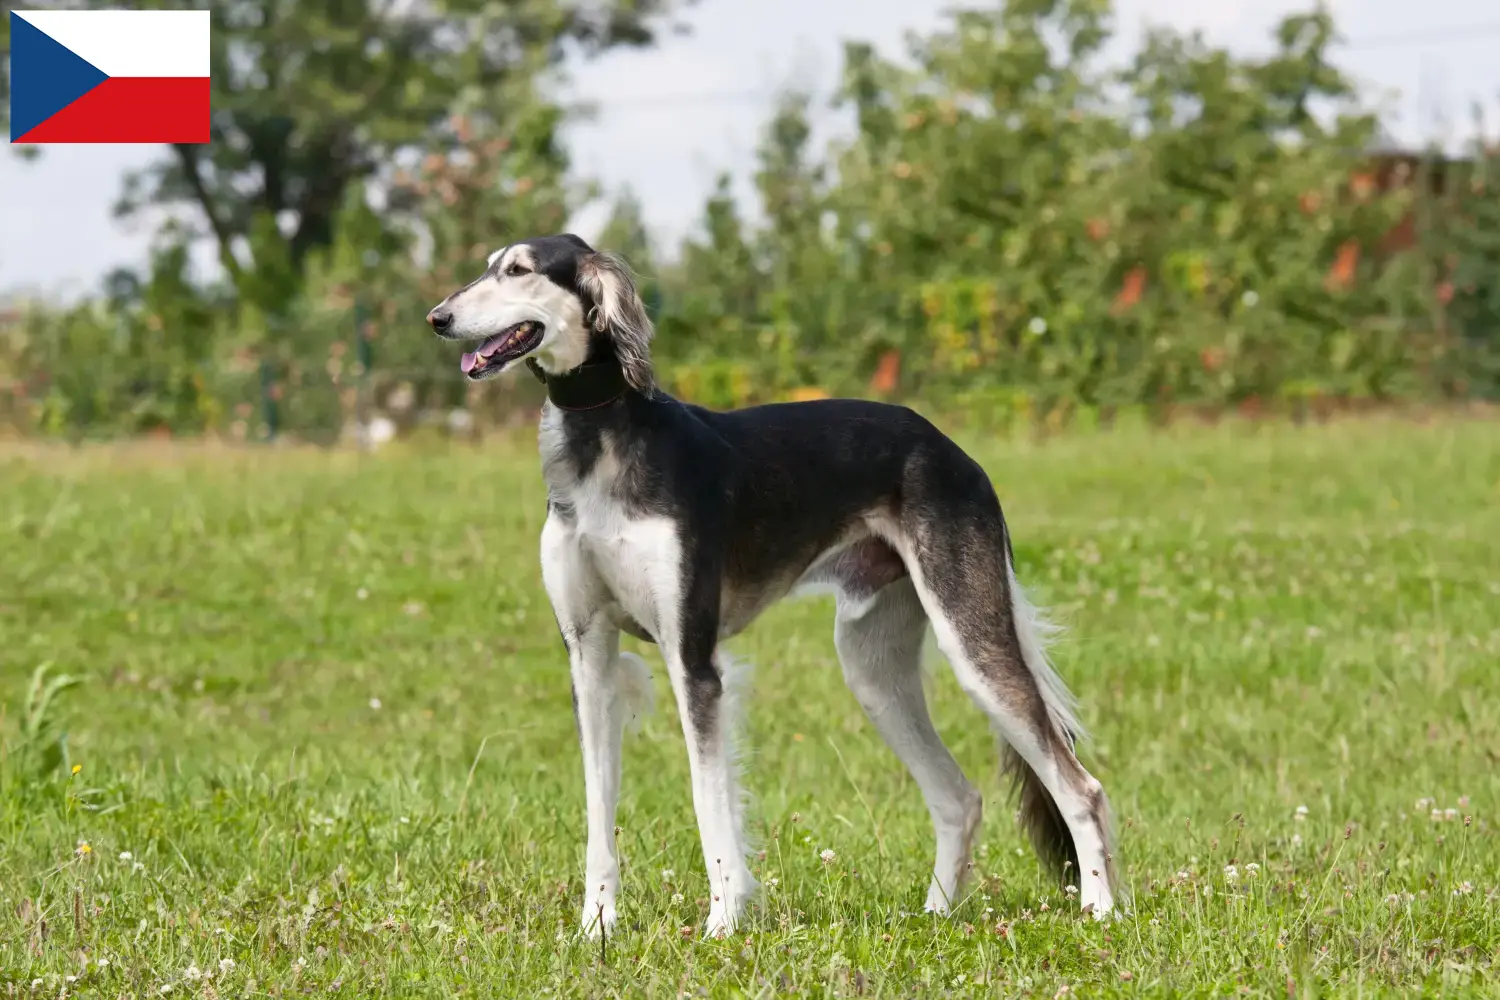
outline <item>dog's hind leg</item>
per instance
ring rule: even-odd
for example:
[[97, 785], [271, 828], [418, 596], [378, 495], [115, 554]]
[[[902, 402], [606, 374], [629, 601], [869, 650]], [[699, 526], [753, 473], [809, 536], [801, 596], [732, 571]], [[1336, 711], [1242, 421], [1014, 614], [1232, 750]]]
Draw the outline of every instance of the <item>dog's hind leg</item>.
[[840, 592], [835, 629], [835, 641], [847, 684], [883, 739], [904, 763], [923, 794], [936, 834], [936, 857], [925, 909], [946, 914], [956, 903], [966, 875], [974, 839], [982, 817], [982, 796], [969, 782], [933, 727], [922, 686], [920, 656], [927, 620], [910, 578], [888, 584], [875, 595], [863, 598]]
[[1078, 762], [1073, 745], [1081, 730], [1073, 715], [1070, 696], [1048, 662], [1041, 640], [1043, 626], [1016, 585], [998, 502], [978, 489], [960, 499], [948, 495], [942, 517], [915, 518], [890, 541], [904, 557], [934, 631], [936, 642], [952, 666], [961, 687], [988, 716], [1010, 749], [1006, 763], [1020, 788], [1020, 817], [1041, 857], [1069, 883], [1076, 879], [1081, 907], [1100, 919], [1115, 906], [1115, 884], [1108, 803], [1101, 784]]

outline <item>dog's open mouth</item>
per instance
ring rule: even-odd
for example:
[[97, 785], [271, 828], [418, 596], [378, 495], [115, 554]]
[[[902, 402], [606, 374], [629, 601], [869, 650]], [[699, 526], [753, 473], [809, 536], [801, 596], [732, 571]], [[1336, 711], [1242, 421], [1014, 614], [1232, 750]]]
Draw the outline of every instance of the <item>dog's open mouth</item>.
[[508, 362], [529, 352], [541, 341], [545, 329], [542, 324], [532, 321], [524, 321], [510, 327], [498, 334], [488, 338], [474, 351], [463, 353], [460, 370], [471, 380], [481, 378], [498, 371]]

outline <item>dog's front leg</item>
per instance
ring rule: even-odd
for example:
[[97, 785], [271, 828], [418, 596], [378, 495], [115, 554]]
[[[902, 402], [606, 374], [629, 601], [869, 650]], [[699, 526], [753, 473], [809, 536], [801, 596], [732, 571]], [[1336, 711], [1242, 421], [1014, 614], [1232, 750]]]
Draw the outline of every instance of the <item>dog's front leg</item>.
[[543, 578], [569, 658], [574, 713], [583, 757], [587, 822], [587, 838], [582, 926], [591, 937], [610, 932], [615, 922], [620, 875], [614, 830], [620, 783], [623, 730], [630, 710], [630, 684], [624, 670], [641, 666], [638, 659], [622, 660], [618, 652], [619, 630], [601, 613], [602, 585], [579, 549], [570, 522], [550, 514], [542, 532], [541, 547]]
[[745, 860], [746, 851], [740, 826], [739, 791], [732, 752], [732, 714], [727, 703], [724, 672], [713, 654], [684, 655], [685, 651], [665, 654], [687, 744], [694, 804], [711, 895], [711, 905], [705, 932], [709, 937], [722, 937], [736, 930], [745, 906], [757, 887]]
[[661, 574], [660, 592], [668, 597], [667, 606], [676, 605], [679, 614], [663, 614], [661, 645], [682, 722], [688, 752], [694, 804], [710, 887], [711, 905], [705, 933], [714, 938], [733, 933], [756, 886], [745, 860], [746, 852], [740, 825], [741, 811], [732, 748], [733, 715], [726, 690], [723, 663], [716, 653], [719, 628], [720, 576], [712, 545], [698, 548], [680, 582], [670, 572]]
[[618, 630], [601, 624], [602, 616], [568, 641], [574, 706], [583, 759], [587, 820], [585, 883], [582, 923], [586, 933], [593, 936], [612, 931], [616, 918], [616, 898], [621, 880], [615, 837], [615, 819], [620, 786], [623, 731], [629, 707], [622, 670], [627, 665], [618, 657]]

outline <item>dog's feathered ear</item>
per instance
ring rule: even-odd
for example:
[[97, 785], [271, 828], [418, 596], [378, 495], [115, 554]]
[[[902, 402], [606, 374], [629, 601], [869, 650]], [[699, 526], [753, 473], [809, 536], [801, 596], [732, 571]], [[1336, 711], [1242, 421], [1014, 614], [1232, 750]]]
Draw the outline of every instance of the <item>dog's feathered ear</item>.
[[590, 253], [581, 262], [578, 269], [579, 287], [593, 304], [587, 320], [594, 330], [608, 334], [612, 340], [627, 382], [639, 392], [650, 396], [654, 389], [654, 378], [650, 356], [650, 342], [654, 331], [628, 265], [619, 255], [606, 251]]

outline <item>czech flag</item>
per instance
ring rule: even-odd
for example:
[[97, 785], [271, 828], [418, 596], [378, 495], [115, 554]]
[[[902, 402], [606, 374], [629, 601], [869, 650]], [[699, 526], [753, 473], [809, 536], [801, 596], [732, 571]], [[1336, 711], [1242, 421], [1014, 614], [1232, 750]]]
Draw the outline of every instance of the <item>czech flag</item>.
[[207, 143], [210, 138], [210, 13], [206, 11], [118, 10], [12, 11], [11, 15], [10, 136], [11, 143]]

